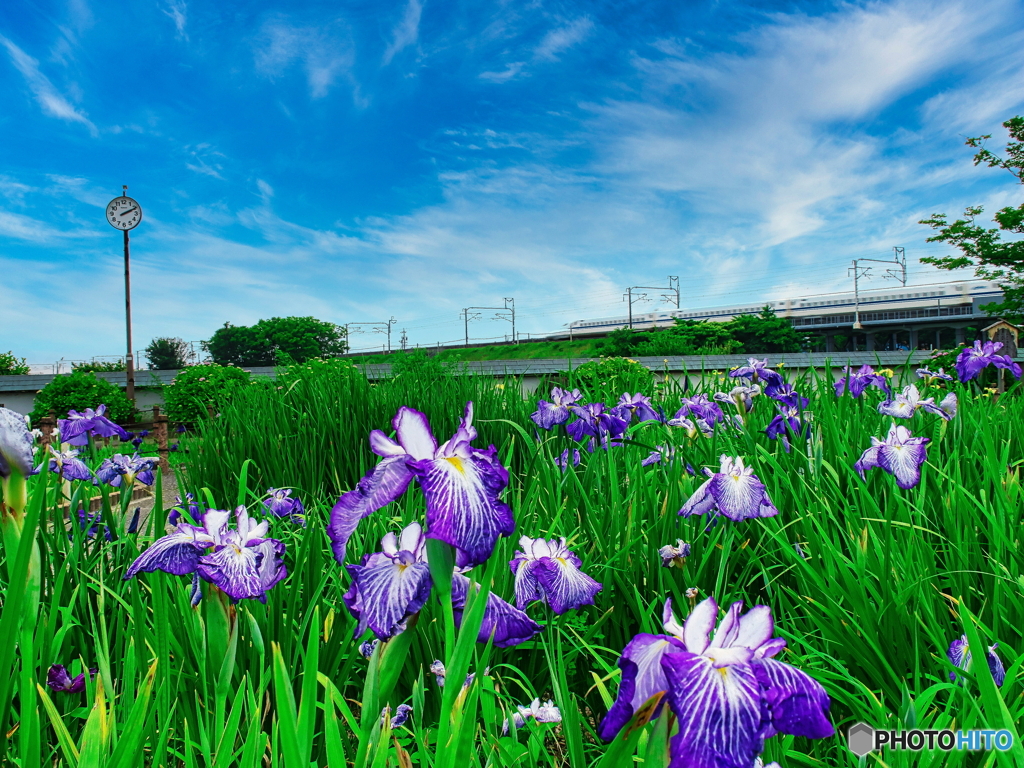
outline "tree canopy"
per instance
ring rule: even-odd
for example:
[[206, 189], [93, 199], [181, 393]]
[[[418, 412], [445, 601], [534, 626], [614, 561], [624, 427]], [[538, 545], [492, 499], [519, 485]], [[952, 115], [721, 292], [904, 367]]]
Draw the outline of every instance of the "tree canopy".
[[[926, 257], [920, 261], [948, 270], [973, 267], [977, 277], [998, 283], [1004, 292], [1004, 301], [982, 307], [991, 315], [998, 315], [1019, 320], [1024, 319], [1024, 239], [1006, 241], [1001, 238], [1003, 233], [1024, 234], [1024, 203], [1016, 207], [1004, 207], [993, 216], [998, 228], [987, 228], [977, 223], [977, 219], [983, 212], [981, 205], [965, 209], [965, 219], [959, 219], [950, 224], [945, 214], [933, 214], [931, 218], [919, 222], [938, 230], [938, 235], [928, 238], [928, 242], [945, 242], [959, 250], [960, 256]], [[984, 147], [984, 142], [992, 137], [988, 135], [966, 139], [966, 144], [979, 150], [974, 157], [974, 164], [1004, 169], [1024, 185], [1024, 117], [1017, 116], [1003, 123], [1011, 138], [1006, 147], [1005, 156], [999, 156]]]
[[337, 325], [310, 317], [287, 317], [261, 320], [252, 326], [234, 326], [228, 323], [216, 331], [211, 339], [203, 344], [216, 363], [223, 365], [256, 366], [266, 366], [284, 363], [301, 363], [314, 358], [332, 357], [343, 354], [347, 349], [345, 329]]
[[170, 337], [159, 337], [152, 340], [145, 350], [146, 357], [151, 370], [176, 370], [187, 366], [188, 344], [180, 338]]

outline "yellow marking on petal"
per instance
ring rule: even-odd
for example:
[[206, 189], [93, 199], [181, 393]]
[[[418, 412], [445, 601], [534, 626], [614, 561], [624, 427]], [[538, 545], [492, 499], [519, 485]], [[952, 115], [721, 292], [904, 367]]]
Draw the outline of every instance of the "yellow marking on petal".
[[465, 474], [465, 470], [461, 458], [457, 457], [446, 457], [446, 460], [452, 464], [460, 473]]

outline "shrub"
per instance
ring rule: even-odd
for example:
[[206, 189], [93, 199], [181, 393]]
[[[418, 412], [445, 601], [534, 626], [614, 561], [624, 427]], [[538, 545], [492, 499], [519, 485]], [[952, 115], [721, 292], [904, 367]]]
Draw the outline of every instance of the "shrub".
[[120, 388], [88, 371], [75, 370], [71, 373], [57, 376], [37, 394], [33, 411], [30, 415], [33, 421], [37, 421], [53, 410], [58, 418], [66, 418], [69, 410], [82, 411], [87, 408], [96, 408], [102, 404], [107, 405], [107, 417], [118, 422], [126, 422], [131, 420], [133, 416], [132, 404]]
[[218, 411], [236, 389], [249, 384], [251, 374], [239, 368], [212, 363], [188, 367], [180, 371], [172, 382], [164, 388], [164, 397], [166, 413], [169, 419], [176, 421], [194, 422], [206, 417], [208, 405]]
[[72, 371], [93, 372], [122, 372], [126, 371], [126, 362], [121, 358], [120, 360], [103, 362], [104, 361], [97, 361], [77, 363], [72, 363]]
[[25, 375], [29, 373], [30, 368], [25, 359], [15, 357], [12, 351], [4, 353], [0, 353], [0, 375]]
[[600, 400], [612, 403], [616, 402], [619, 396], [626, 392], [638, 392], [649, 393], [653, 391], [654, 379], [653, 373], [646, 367], [634, 360], [620, 357], [610, 357], [582, 364], [573, 371], [569, 377], [571, 385], [584, 390], [590, 400]]
[[412, 378], [418, 378], [424, 381], [433, 381], [450, 377], [460, 361], [450, 359], [445, 361], [436, 356], [430, 356], [424, 350], [418, 349], [413, 351], [400, 353], [391, 356], [387, 359], [391, 364], [391, 372], [393, 376], [404, 376]]

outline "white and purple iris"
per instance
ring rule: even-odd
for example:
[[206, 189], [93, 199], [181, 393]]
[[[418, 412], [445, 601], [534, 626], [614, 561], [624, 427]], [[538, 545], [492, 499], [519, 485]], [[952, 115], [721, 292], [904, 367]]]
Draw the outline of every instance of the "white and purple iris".
[[116, 436], [123, 441], [128, 441], [128, 434], [125, 430], [105, 416], [106, 410], [106, 405], [102, 404], [94, 410], [88, 407], [82, 414], [72, 409], [68, 414], [68, 418], [59, 421], [59, 427], [62, 442], [77, 446], [83, 446], [88, 445], [88, 435], [105, 438]]
[[791, 438], [809, 439], [810, 433], [810, 424], [800, 420], [801, 411], [799, 408], [784, 404], [779, 404], [778, 413], [766, 427], [765, 432], [770, 439], [780, 439], [786, 452], [789, 453], [791, 448]]
[[740, 457], [733, 457], [723, 454], [720, 458], [720, 470], [716, 474], [704, 469], [705, 474], [711, 476], [697, 490], [679, 511], [679, 515], [686, 516], [709, 514], [713, 516], [722, 515], [734, 521], [755, 517], [769, 517], [777, 515], [779, 511], [769, 498], [765, 486]]
[[371, 449], [383, 459], [354, 489], [342, 495], [330, 514], [328, 530], [335, 558], [343, 565], [348, 541], [361, 520], [402, 495], [415, 477], [426, 499], [426, 536], [446, 542], [457, 550], [456, 565], [466, 568], [483, 563], [491, 555], [498, 537], [510, 535], [515, 528], [511, 509], [498, 496], [508, 483], [508, 473], [497, 458], [497, 450], [493, 445], [483, 452], [470, 444], [478, 435], [472, 424], [473, 404], [468, 403], [460, 426], [451, 439], [438, 446], [425, 415], [417, 410], [403, 406], [393, 420], [397, 442], [376, 429], [370, 435]]
[[292, 497], [292, 489], [281, 489], [269, 488], [267, 492], [268, 496], [262, 503], [270, 513], [281, 518], [288, 518], [304, 527], [306, 523], [304, 506], [298, 497]]
[[116, 454], [102, 462], [96, 473], [96, 484], [106, 483], [113, 487], [121, 487], [124, 482], [129, 486], [136, 480], [145, 485], [152, 485], [155, 480], [154, 470], [157, 464], [157, 459], [146, 457], [141, 457], [137, 454], [130, 457], [120, 454]]
[[524, 536], [519, 541], [520, 549], [509, 563], [515, 578], [516, 604], [521, 610], [532, 601], [542, 601], [548, 604], [557, 616], [570, 610], [593, 604], [595, 595], [602, 589], [602, 585], [580, 570], [583, 561], [566, 547], [565, 537], [549, 540]]
[[872, 436], [870, 447], [864, 451], [854, 467], [863, 479], [868, 469], [881, 468], [896, 478], [897, 484], [901, 489], [914, 488], [921, 480], [921, 467], [926, 460], [926, 446], [930, 439], [922, 437], [914, 437], [906, 427], [898, 426], [893, 423], [884, 442]]
[[920, 394], [916, 386], [911, 384], [903, 388], [903, 390], [890, 399], [879, 404], [878, 409], [879, 413], [897, 418], [910, 419], [918, 409], [940, 416], [947, 421], [951, 420], [956, 414], [958, 401], [955, 393], [950, 392], [939, 404], [935, 404], [934, 398], [921, 399]]
[[886, 378], [877, 372], [869, 365], [863, 365], [855, 372], [849, 365], [843, 368], [844, 375], [834, 384], [836, 396], [840, 396], [848, 389], [852, 397], [859, 398], [868, 387], [874, 386], [879, 388], [891, 395], [891, 388]]
[[625, 648], [617, 665], [623, 670], [617, 699], [597, 731], [604, 740], [611, 740], [646, 703], [652, 707], [651, 717], [658, 717], [666, 702], [678, 720], [678, 732], [670, 741], [671, 767], [750, 768], [763, 749], [764, 740], [780, 733], [824, 739], [835, 732], [827, 714], [831, 702], [820, 684], [801, 670], [772, 658], [784, 648], [785, 640], [774, 637], [774, 624], [769, 607], [758, 605], [741, 615], [742, 602], [733, 603], [715, 630], [719, 607], [712, 597], [697, 604], [682, 626], [673, 617], [670, 600], [665, 603], [662, 623], [667, 634], [637, 634]]
[[49, 465], [50, 471], [57, 473], [63, 480], [90, 480], [93, 476], [92, 472], [84, 462], [78, 458], [79, 451], [75, 449], [59, 452], [50, 444], [48, 448], [50, 454]]
[[662, 417], [654, 410], [649, 397], [639, 393], [631, 395], [627, 392], [621, 395], [617, 405], [610, 410], [612, 414], [619, 417], [628, 424], [635, 415], [638, 422], [651, 421], [663, 421]]
[[257, 524], [248, 514], [243, 505], [234, 510], [236, 526], [233, 530], [227, 526], [232, 512], [210, 509], [203, 514], [201, 527], [179, 522], [173, 532], [156, 540], [138, 557], [125, 574], [125, 579], [130, 579], [140, 572], [162, 571], [176, 575], [194, 574], [217, 587], [234, 600], [254, 598], [266, 603], [266, 592], [288, 575], [282, 559], [286, 546], [280, 541], [266, 537], [270, 523], [265, 520]]
[[[560, 711], [553, 701], [549, 700], [542, 703], [539, 698], [535, 698], [528, 707], [517, 706], [517, 711], [512, 713], [511, 724], [516, 730], [523, 727], [532, 720], [538, 723], [561, 723], [562, 719]], [[502, 735], [507, 735], [511, 729], [507, 718], [503, 723], [502, 730]]]
[[924, 379], [928, 382], [934, 379], [948, 382], [954, 380], [954, 377], [945, 373], [943, 368], [940, 368], [936, 373], [925, 368], [920, 368], [916, 370], [916, 375], [920, 378]]
[[685, 563], [685, 559], [691, 554], [691, 548], [690, 544], [680, 539], [673, 545], [666, 545], [659, 548], [658, 553], [662, 560], [662, 567], [677, 567], [682, 568]]
[[[433, 584], [426, 553], [426, 538], [420, 525], [414, 522], [401, 531], [399, 536], [389, 532], [381, 541], [383, 551], [364, 556], [362, 564], [346, 566], [354, 581], [342, 599], [357, 621], [355, 636], [360, 637], [368, 628], [379, 639], [386, 640], [405, 630], [408, 620], [422, 609], [430, 595]], [[542, 628], [524, 613], [493, 594], [489, 593], [482, 626], [478, 636], [479, 642], [486, 642], [493, 634], [496, 647], [510, 647], [533, 637]], [[459, 568], [452, 576], [452, 600], [457, 624], [461, 624], [462, 614], [470, 581]]]
[[714, 394], [713, 398], [717, 401], [726, 404], [735, 405], [740, 415], [744, 415], [750, 412], [753, 406], [753, 397], [761, 394], [761, 388], [757, 385], [739, 386], [735, 387], [727, 393], [722, 392]]
[[[971, 673], [972, 659], [966, 634], [951, 643], [947, 651], [947, 656], [953, 665], [967, 673]], [[986, 657], [990, 672], [996, 685], [1002, 687], [1006, 674], [1002, 661], [996, 653], [998, 642], [986, 649]], [[956, 682], [958, 675], [954, 672], [949, 672], [949, 678], [951, 682]]]
[[996, 354], [1003, 346], [1002, 342], [987, 341], [983, 343], [979, 341], [975, 341], [972, 347], [965, 347], [959, 354], [956, 360], [955, 365], [959, 379], [964, 383], [977, 377], [983, 369], [989, 366], [1008, 370], [1015, 378], [1020, 379], [1022, 374], [1021, 367], [1007, 355]]
[[539, 428], [549, 430], [568, 421], [570, 414], [569, 407], [577, 404], [582, 397], [581, 391], [577, 389], [569, 390], [564, 390], [558, 387], [552, 387], [551, 402], [540, 400], [538, 404], [538, 409], [530, 417]]

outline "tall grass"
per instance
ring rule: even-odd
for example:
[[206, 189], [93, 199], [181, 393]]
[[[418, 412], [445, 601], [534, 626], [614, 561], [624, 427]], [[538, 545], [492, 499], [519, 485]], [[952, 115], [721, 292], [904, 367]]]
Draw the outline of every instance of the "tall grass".
[[[960, 413], [948, 424], [921, 412], [908, 423], [913, 433], [931, 437], [921, 485], [905, 492], [879, 469], [862, 481], [851, 468], [872, 435], [884, 437], [891, 420], [876, 413], [880, 392], [838, 399], [811, 374], [796, 386], [812, 400], [813, 437], [787, 453], [762, 433], [772, 414], [771, 401], [757, 402], [746, 429], [689, 441], [682, 432], [652, 422], [633, 426], [626, 446], [585, 455], [581, 466], [561, 472], [553, 461], [570, 443], [559, 429], [536, 436], [517, 382], [456, 375], [423, 380], [409, 374], [373, 385], [358, 377], [316, 376], [244, 390], [190, 440], [180, 486], [220, 506], [257, 503], [266, 487], [295, 487], [307, 505], [308, 528], [276, 520], [270, 534], [286, 542], [289, 577], [270, 591], [266, 605], [248, 599], [237, 606], [239, 642], [225, 702], [218, 703], [219, 656], [207, 645], [213, 601], [190, 607], [189, 580], [155, 572], [124, 582], [125, 568], [164, 527], [159, 514], [137, 535], [122, 533], [128, 503], [104, 513], [122, 526], [118, 540], [89, 539], [50, 516], [39, 527], [44, 589], [32, 644], [19, 646], [10, 677], [42, 684], [51, 662], [100, 670], [83, 694], [40, 693], [18, 682], [0, 725], [1, 758], [11, 765], [216, 767], [403, 766], [598, 766], [608, 750], [593, 733], [617, 688], [619, 652], [637, 631], [660, 632], [661, 604], [670, 597], [680, 616], [689, 610], [688, 587], [725, 605], [734, 600], [769, 605], [788, 648], [780, 658], [815, 676], [829, 692], [838, 736], [817, 742], [782, 735], [768, 740], [765, 756], [785, 765], [858, 766], [845, 744], [845, 727], [860, 720], [881, 727], [1015, 728], [1024, 714], [1021, 683], [1024, 582], [1020, 546], [1024, 403], [1015, 391], [995, 399], [959, 385]], [[371, 428], [391, 432], [390, 419], [401, 404], [425, 411], [439, 440], [450, 437], [468, 400], [475, 404], [478, 445], [494, 443], [513, 477], [505, 498], [516, 515], [516, 535], [500, 541], [492, 560], [473, 574], [497, 594], [512, 599], [511, 559], [519, 536], [566, 536], [588, 572], [605, 586], [593, 605], [556, 618], [541, 604], [528, 611], [547, 628], [535, 641], [504, 651], [462, 640], [456, 661], [478, 677], [459, 699], [457, 672], [439, 689], [427, 669], [434, 659], [453, 659], [440, 603], [430, 602], [396, 647], [367, 660], [358, 654], [353, 622], [341, 601], [349, 577], [331, 558], [324, 527], [331, 504], [376, 462], [365, 440]], [[746, 457], [781, 512], [777, 517], [716, 525], [675, 514], [704, 478], [690, 475], [685, 465], [716, 467], [721, 453]], [[994, 689], [982, 664], [953, 684], [944, 649], [964, 632], [997, 647], [1009, 673], [1002, 689]], [[363, 522], [349, 546], [349, 562], [378, 549], [381, 536], [424, 516], [422, 496], [411, 493]], [[561, 727], [532, 724], [502, 737], [502, 721], [533, 697], [553, 698], [564, 716]], [[885, 766], [989, 765], [1012, 755], [889, 752]], [[663, 568], [656, 549], [679, 538], [693, 545], [683, 568]], [[391, 730], [379, 711], [406, 702], [415, 708], [407, 727]], [[656, 766], [657, 738], [653, 725], [641, 735], [637, 761]], [[642, 468], [651, 447], [675, 444], [679, 461]], [[677, 409], [679, 391], [670, 384], [658, 394], [667, 413]], [[728, 389], [721, 377], [704, 376], [697, 389]]]

